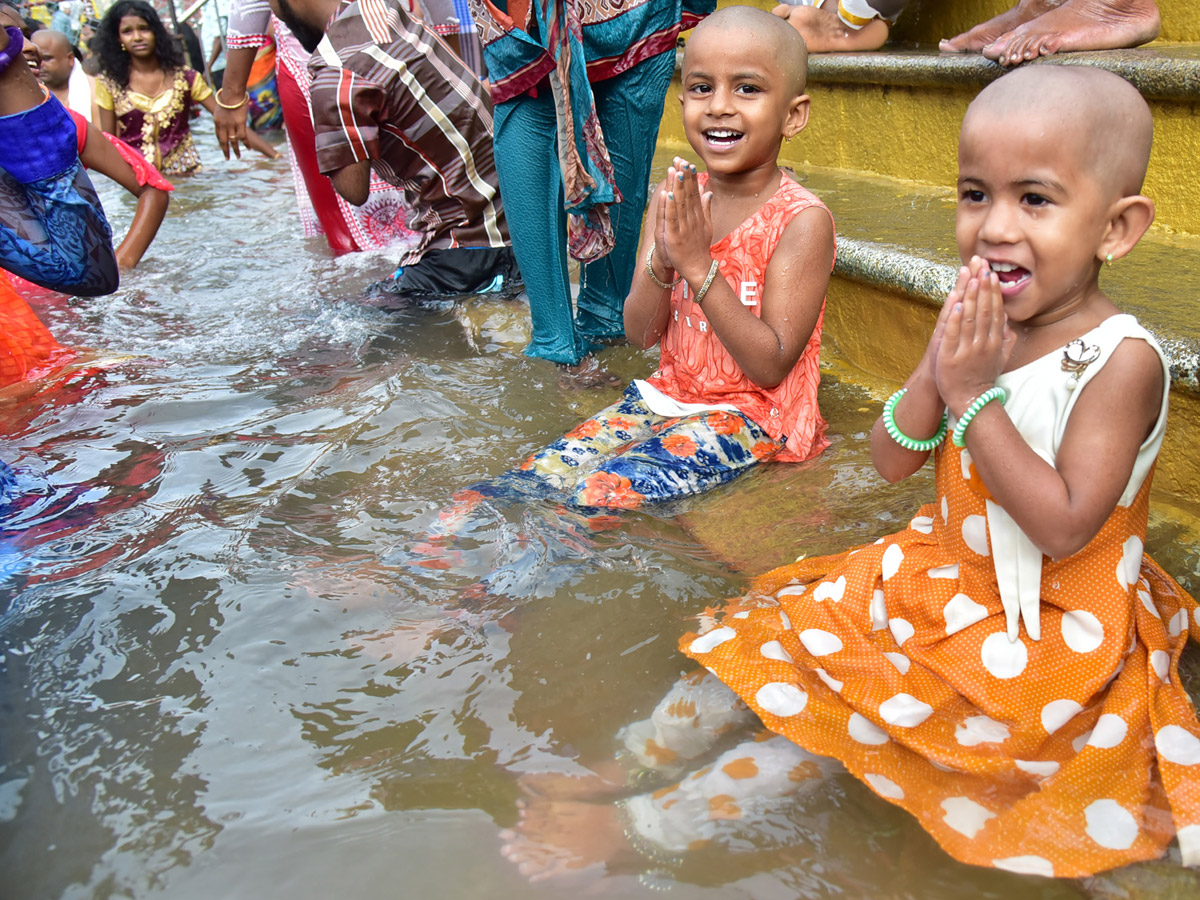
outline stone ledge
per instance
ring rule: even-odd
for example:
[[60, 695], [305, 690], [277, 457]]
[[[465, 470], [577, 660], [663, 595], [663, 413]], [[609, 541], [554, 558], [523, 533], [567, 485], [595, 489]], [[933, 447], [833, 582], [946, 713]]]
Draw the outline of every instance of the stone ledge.
[[[939, 306], [954, 285], [957, 270], [955, 266], [937, 262], [892, 246], [849, 237], [839, 234], [835, 275], [895, 293], [921, 298]], [[1169, 362], [1173, 389], [1200, 395], [1200, 340], [1193, 336], [1181, 335], [1151, 318], [1139, 315], [1139, 320], [1158, 340]]]
[[[977, 54], [954, 54], [935, 51], [897, 48], [891, 51], [815, 54], [809, 57], [809, 80], [813, 83], [851, 83], [922, 87], [935, 86], [979, 89], [1004, 74], [1008, 69]], [[1064, 53], [1038, 59], [1030, 65], [1088, 65], [1112, 71], [1132, 82], [1147, 99], [1193, 102], [1200, 100], [1200, 46], [1192, 44], [1156, 44], [1148, 47], [1126, 50]]]

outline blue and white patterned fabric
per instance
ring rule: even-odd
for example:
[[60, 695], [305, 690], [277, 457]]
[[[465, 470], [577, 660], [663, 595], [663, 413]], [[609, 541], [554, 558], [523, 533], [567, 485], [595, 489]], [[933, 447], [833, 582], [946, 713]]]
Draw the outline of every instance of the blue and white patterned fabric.
[[94, 189], [78, 159], [75, 125], [60, 103], [51, 96], [37, 107], [9, 116], [0, 116], [0, 267], [40, 286], [86, 297], [114, 292], [120, 280], [112, 242], [112, 233]]

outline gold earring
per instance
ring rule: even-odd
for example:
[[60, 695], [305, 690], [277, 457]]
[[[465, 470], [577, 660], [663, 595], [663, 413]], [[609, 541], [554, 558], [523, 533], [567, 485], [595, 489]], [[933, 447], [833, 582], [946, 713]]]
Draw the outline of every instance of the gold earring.
[[792, 139], [792, 135], [784, 135], [784, 139], [786, 143], [790, 143]]
[[1105, 259], [1105, 265], [1110, 268], [1112, 267], [1114, 257], [1112, 253], [1108, 253]]

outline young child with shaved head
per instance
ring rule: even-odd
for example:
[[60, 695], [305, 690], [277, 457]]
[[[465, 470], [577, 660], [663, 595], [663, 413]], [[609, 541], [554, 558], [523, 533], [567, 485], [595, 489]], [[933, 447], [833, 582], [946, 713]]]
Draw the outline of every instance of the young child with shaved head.
[[[936, 495], [902, 531], [833, 556], [805, 559], [767, 574], [679, 645], [703, 670], [677, 684], [649, 718], [623, 730], [624, 750], [649, 770], [691, 776], [621, 802], [622, 823], [610, 805], [547, 798], [553, 783], [528, 800], [506, 850], [531, 876], [587, 863], [590, 858], [554, 836], [591, 833], [593, 846], [633, 844], [660, 858], [737, 840], [740, 831], [768, 819], [777, 805], [842, 766], [884, 801], [905, 808], [956, 860], [1045, 877], [1078, 877], [1163, 855], [1175, 840], [1185, 865], [1200, 865], [1200, 723], [1176, 668], [1188, 637], [1200, 641], [1198, 605], [1143, 552], [1152, 472], [1163, 436], [1171, 377], [1159, 346], [1132, 316], [1121, 313], [1098, 286], [1100, 269], [1128, 255], [1154, 219], [1153, 201], [1140, 194], [1151, 145], [1151, 114], [1136, 89], [1114, 74], [1093, 68], [1040, 66], [1014, 72], [985, 89], [969, 108], [960, 135], [956, 236], [963, 264], [916, 370], [886, 404], [870, 438], [876, 468], [890, 482], [906, 478], [935, 455]], [[729, 749], [721, 734], [765, 727], [764, 732]]]
[[625, 336], [640, 348], [661, 347], [659, 371], [628, 386], [622, 399], [529, 458], [510, 478], [566, 495], [574, 504], [591, 507], [629, 508], [698, 494], [725, 483], [764, 461], [797, 462], [813, 457], [829, 445], [817, 403], [818, 363], [824, 304], [835, 248], [833, 221], [825, 206], [777, 165], [781, 143], [796, 136], [807, 124], [806, 56], [801, 38], [782, 20], [754, 7], [722, 8], [697, 26], [685, 50], [680, 104], [685, 132], [707, 172], [677, 157], [651, 198], [639, 250], [640, 266], [624, 304]]

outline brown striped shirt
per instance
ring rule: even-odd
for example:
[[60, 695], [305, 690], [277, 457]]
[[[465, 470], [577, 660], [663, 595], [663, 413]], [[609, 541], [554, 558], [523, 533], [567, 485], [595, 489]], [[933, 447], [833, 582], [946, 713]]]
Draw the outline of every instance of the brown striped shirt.
[[437, 35], [409, 15], [402, 0], [356, 0], [342, 4], [308, 65], [312, 74], [311, 99], [318, 165], [325, 174], [368, 158], [378, 176], [404, 190], [414, 209], [407, 226], [425, 238], [400, 264], [413, 265], [429, 249], [508, 246], [509, 240], [494, 166], [492, 105], [481, 82]]

